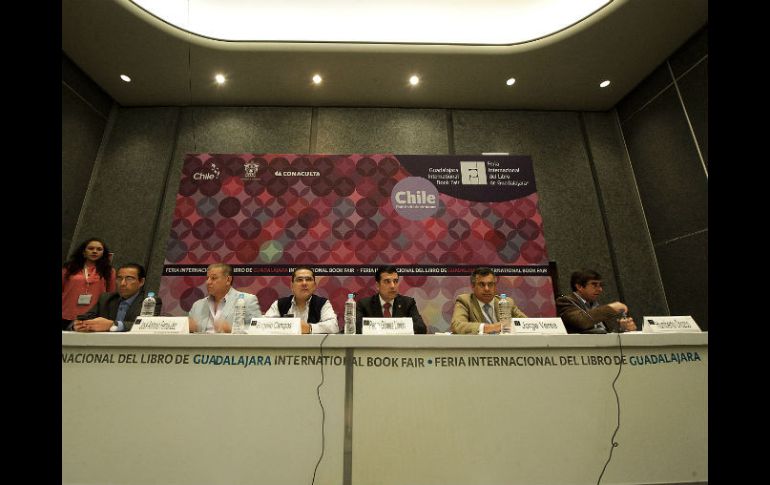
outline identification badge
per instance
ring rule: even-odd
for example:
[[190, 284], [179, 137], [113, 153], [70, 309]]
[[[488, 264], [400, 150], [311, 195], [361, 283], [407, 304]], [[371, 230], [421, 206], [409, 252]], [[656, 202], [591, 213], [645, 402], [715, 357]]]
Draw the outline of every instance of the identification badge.
[[90, 294], [80, 294], [78, 298], [78, 305], [89, 305], [91, 302], [92, 295]]

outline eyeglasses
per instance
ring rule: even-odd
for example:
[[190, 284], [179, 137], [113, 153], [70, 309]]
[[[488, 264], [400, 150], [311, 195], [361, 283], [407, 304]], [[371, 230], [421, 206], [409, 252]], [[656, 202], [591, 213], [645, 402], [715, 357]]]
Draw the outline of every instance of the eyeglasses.
[[132, 283], [138, 280], [136, 279], [138, 278], [131, 276], [127, 276], [123, 277], [116, 277], [116, 282], [120, 283], [121, 282], [125, 280], [126, 283]]

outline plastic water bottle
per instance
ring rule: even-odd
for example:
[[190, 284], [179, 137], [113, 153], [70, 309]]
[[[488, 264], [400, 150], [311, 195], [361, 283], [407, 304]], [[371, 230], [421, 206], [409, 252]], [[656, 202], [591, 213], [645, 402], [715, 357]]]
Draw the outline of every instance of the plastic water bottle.
[[235, 303], [235, 314], [232, 329], [232, 333], [237, 334], [243, 334], [247, 333], [245, 320], [246, 318], [246, 312], [245, 295], [242, 293], [240, 293]]
[[356, 303], [353, 298], [353, 294], [349, 292], [347, 301], [345, 302], [344, 313], [344, 334], [356, 334]]
[[147, 297], [143, 301], [140, 316], [144, 317], [145, 316], [154, 316], [155, 314], [156, 301], [154, 297], [156, 293], [152, 292], [148, 292]]
[[498, 320], [501, 324], [501, 334], [512, 334], [511, 315], [511, 302], [507, 299], [507, 295], [503, 293], [500, 295], [500, 299], [498, 303]]

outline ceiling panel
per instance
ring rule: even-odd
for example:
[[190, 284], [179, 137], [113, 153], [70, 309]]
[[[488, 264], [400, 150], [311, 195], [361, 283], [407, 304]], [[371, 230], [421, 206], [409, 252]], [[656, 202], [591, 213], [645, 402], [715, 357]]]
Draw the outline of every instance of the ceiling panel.
[[[158, 20], [127, 0], [62, 0], [62, 45], [64, 53], [122, 106], [173, 106], [196, 105], [237, 106], [357, 106], [604, 111], [613, 106], [708, 21], [707, 0], [616, 0], [592, 17], [547, 38], [511, 46], [471, 46], [376, 44], [227, 42], [196, 37]], [[212, 77], [220, 71], [229, 79], [224, 86], [217, 86]], [[410, 86], [407, 79], [414, 73], [422, 79], [417, 87]], [[323, 83], [315, 86], [310, 79], [316, 73], [323, 75]], [[607, 78], [613, 82], [608, 88], [600, 89], [597, 84]], [[118, 78], [123, 72], [131, 76], [132, 83], [125, 83]], [[513, 76], [517, 82], [509, 88], [504, 81]]]

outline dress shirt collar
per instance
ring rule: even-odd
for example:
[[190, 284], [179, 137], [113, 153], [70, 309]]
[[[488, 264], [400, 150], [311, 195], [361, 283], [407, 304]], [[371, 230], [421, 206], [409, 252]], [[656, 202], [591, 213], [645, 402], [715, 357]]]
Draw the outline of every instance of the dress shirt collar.
[[135, 294], [128, 298], [124, 299], [121, 297], [120, 301], [121, 303], [125, 302], [130, 306], [136, 299], [139, 296], [140, 292], [135, 293]]
[[[297, 308], [298, 310], [298, 307], [295, 296], [292, 296], [291, 303], [291, 308]], [[311, 301], [315, 294], [311, 294], [309, 298], [306, 300], [305, 304], [305, 308], [309, 308]]]
[[[222, 297], [221, 304], [223, 305], [227, 302], [229, 298], [234, 297], [232, 298], [237, 298], [238, 294], [241, 292], [235, 289], [235, 288], [231, 286], [227, 293]], [[215, 299], [213, 295], [208, 295], [208, 299], [210, 303], [215, 303]]]
[[[383, 299], [381, 295], [378, 292], [378, 297], [380, 301], [381, 307], [384, 311], [384, 307], [385, 303], [389, 303], [387, 301]], [[391, 308], [391, 314], [393, 313], [394, 305], [395, 297], [393, 301], [390, 301], [391, 305], [390, 310]]]

